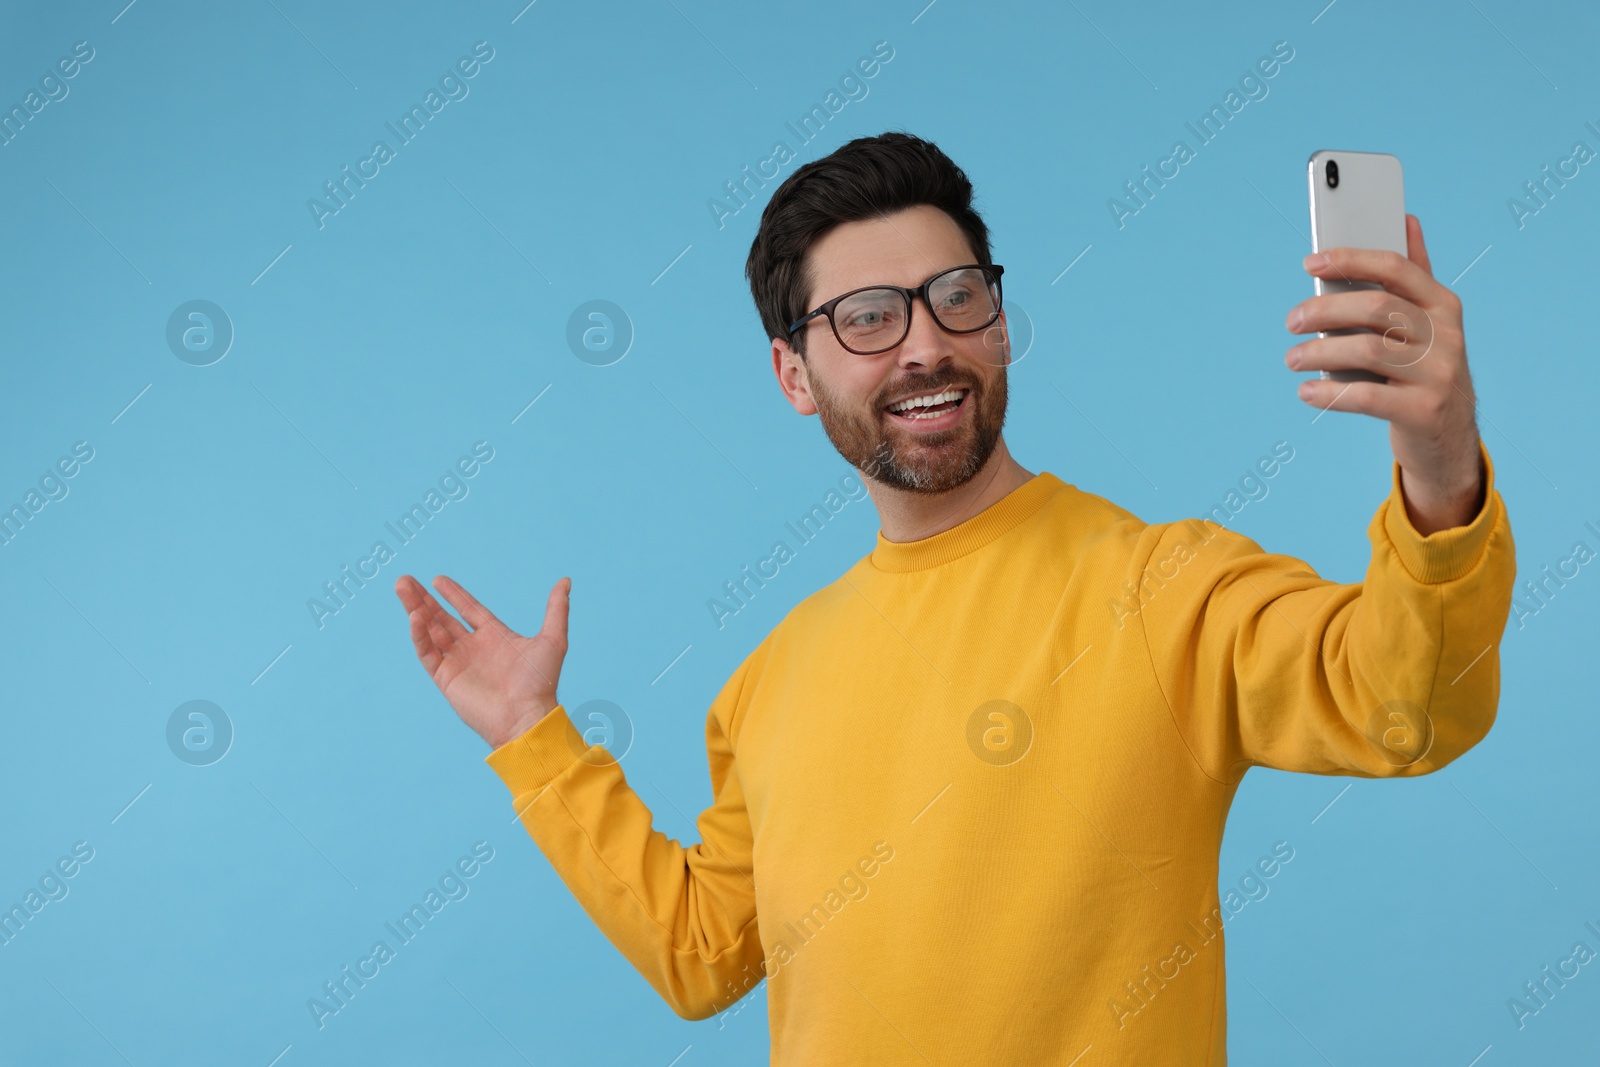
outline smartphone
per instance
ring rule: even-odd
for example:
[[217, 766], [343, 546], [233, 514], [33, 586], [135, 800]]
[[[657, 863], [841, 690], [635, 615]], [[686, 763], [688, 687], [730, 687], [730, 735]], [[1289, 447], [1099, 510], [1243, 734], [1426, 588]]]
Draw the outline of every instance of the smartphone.
[[[1351, 247], [1388, 250], [1407, 256], [1405, 212], [1401, 163], [1393, 154], [1322, 150], [1311, 154], [1308, 169], [1312, 246], [1313, 252], [1335, 247]], [[1381, 288], [1377, 283], [1315, 277], [1315, 295]], [[1321, 378], [1344, 382], [1359, 381], [1388, 382], [1388, 378], [1365, 370], [1320, 371]], [[1363, 327], [1319, 332], [1319, 337], [1367, 332]]]

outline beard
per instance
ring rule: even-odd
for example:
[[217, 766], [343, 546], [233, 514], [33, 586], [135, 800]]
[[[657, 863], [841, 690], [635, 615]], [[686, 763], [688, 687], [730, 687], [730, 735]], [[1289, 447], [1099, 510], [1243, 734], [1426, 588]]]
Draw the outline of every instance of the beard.
[[896, 392], [919, 392], [961, 385], [969, 389], [961, 406], [973, 408], [955, 427], [935, 433], [920, 433], [899, 427], [880, 403], [865, 411], [830, 393], [817, 375], [811, 374], [810, 387], [825, 433], [842, 457], [864, 475], [890, 487], [923, 494], [942, 494], [965, 484], [982, 470], [1000, 440], [1007, 407], [1007, 373], [1004, 367], [986, 387], [972, 377], [951, 367], [939, 374], [898, 382]]

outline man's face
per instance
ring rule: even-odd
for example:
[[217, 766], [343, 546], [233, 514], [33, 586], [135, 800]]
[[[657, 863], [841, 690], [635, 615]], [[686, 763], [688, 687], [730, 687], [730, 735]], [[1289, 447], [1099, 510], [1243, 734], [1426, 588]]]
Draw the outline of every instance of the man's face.
[[[1009, 357], [1004, 314], [988, 329], [967, 334], [950, 334], [933, 321], [926, 304], [918, 299], [913, 305], [908, 336], [897, 347], [875, 355], [859, 355], [844, 349], [822, 315], [805, 325], [807, 357], [803, 362], [782, 338], [773, 342], [774, 365], [789, 400], [802, 415], [817, 413], [830, 440], [843, 457], [867, 477], [897, 489], [933, 494], [946, 492], [967, 482], [983, 468], [999, 442], [1007, 405], [1006, 363]], [[938, 272], [977, 260], [964, 234], [947, 213], [921, 204], [883, 218], [842, 224], [813, 244], [807, 259], [813, 283], [807, 310], [850, 290], [879, 283], [915, 287]], [[890, 405], [910, 397], [935, 394], [948, 389], [965, 390], [953, 410], [933, 418], [917, 418], [890, 412]]]

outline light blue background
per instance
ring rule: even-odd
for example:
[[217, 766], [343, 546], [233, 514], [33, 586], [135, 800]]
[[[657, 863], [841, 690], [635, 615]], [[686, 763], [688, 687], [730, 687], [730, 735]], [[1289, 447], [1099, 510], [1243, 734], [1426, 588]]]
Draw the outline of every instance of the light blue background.
[[[1019, 458], [1158, 523], [1206, 511], [1279, 439], [1296, 454], [1235, 528], [1339, 581], [1360, 581], [1370, 555], [1366, 526], [1390, 487], [1387, 427], [1363, 416], [1316, 413], [1295, 396], [1283, 315], [1308, 293], [1304, 161], [1319, 147], [1396, 152], [1439, 277], [1462, 295], [1482, 429], [1514, 527], [1522, 578], [1600, 541], [1591, 321], [1600, 165], [1590, 164], [1519, 230], [1506, 201], [1600, 123], [1594, 10], [1574, 2], [1109, 4], [819, 3], [778, 7], [707, 0], [357, 5], [101, 1], [5, 7], [0, 102], [11, 107], [80, 39], [96, 56], [0, 155], [5, 228], [0, 502], [10, 506], [78, 439], [96, 456], [0, 555], [5, 691], [0, 902], [11, 903], [79, 839], [96, 856], [0, 955], [0, 1060], [9, 1063], [544, 1063], [745, 1064], [766, 1059], [765, 997], [719, 1024], [679, 1021], [586, 918], [518, 824], [480, 740], [461, 724], [416, 663], [391, 585], [398, 573], [455, 575], [515, 627], [534, 630], [555, 579], [574, 579], [564, 703], [609, 698], [628, 710], [638, 735], [624, 766], [665, 833], [693, 841], [692, 816], [710, 801], [703, 744], [704, 712], [729, 673], [787, 609], [871, 549], [876, 513], [855, 503], [720, 632], [705, 603], [848, 470], [814, 422], [795, 417], [778, 390], [742, 270], [764, 198], [717, 229], [706, 201], [784, 138], [809, 161], [853, 137], [901, 127], [938, 142], [975, 180], [1012, 305], [1031, 316], [1038, 337], [1012, 377], [1008, 441]], [[1227, 932], [1232, 1063], [1546, 1063], [1600, 1056], [1600, 964], [1591, 965], [1519, 1033], [1505, 1002], [1600, 922], [1594, 662], [1600, 575], [1592, 564], [1505, 642], [1500, 718], [1487, 740], [1439, 775], [1395, 783], [1254, 772], [1239, 793], [1220, 862], [1224, 884], [1283, 839], [1297, 855]], [[471, 887], [319, 1032], [305, 1004], [480, 839], [496, 850]], [[305, 604], [480, 439], [496, 456], [400, 556], [319, 631]], [[1257, 100], [1120, 231], [1105, 204], [1282, 39], [1296, 52]], [[495, 59], [322, 230], [305, 206], [480, 39]], [[627, 357], [605, 368], [579, 361], [564, 341], [569, 314], [592, 298], [621, 304], [637, 332]], [[191, 298], [221, 304], [237, 332], [226, 359], [194, 368], [167, 349], [167, 316]], [[167, 717], [192, 698], [224, 707], [237, 735], [220, 763], [188, 767], [166, 747]], [[809, 146], [785, 130], [881, 39], [895, 55]]]

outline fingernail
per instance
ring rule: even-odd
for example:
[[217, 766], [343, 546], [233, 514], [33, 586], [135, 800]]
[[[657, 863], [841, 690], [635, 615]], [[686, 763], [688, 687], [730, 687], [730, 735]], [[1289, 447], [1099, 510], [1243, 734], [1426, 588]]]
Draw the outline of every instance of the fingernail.
[[1301, 308], [1295, 307], [1289, 314], [1287, 321], [1288, 328], [1292, 331], [1298, 330], [1302, 323], [1303, 319], [1303, 312]]
[[1303, 352], [1299, 345], [1290, 349], [1288, 357], [1288, 365], [1293, 369], [1299, 369], [1303, 356]]
[[1301, 399], [1306, 400], [1310, 400], [1315, 386], [1309, 381], [1301, 383], [1298, 388], [1298, 394]]
[[1318, 252], [1307, 255], [1303, 261], [1303, 268], [1308, 271], [1327, 265], [1328, 259], [1325, 253]]

